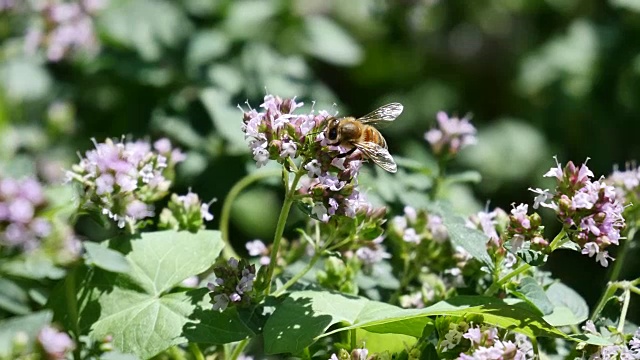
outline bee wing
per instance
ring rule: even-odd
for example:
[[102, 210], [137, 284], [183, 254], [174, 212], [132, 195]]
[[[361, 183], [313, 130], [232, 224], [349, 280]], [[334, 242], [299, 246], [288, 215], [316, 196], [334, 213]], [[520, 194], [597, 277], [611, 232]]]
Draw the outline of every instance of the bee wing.
[[394, 121], [403, 111], [403, 105], [399, 103], [391, 103], [382, 106], [371, 112], [357, 119], [359, 121], [365, 124], [374, 125], [378, 126], [387, 123]]
[[389, 172], [394, 173], [397, 171], [397, 166], [394, 160], [387, 149], [375, 143], [371, 142], [354, 142], [353, 145], [363, 153], [367, 157], [380, 167]]

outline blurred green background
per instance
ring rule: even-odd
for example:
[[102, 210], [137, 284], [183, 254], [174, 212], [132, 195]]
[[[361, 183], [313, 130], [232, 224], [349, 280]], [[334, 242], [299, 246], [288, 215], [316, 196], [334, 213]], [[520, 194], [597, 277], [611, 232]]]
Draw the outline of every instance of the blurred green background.
[[[532, 202], [527, 187], [546, 187], [541, 175], [554, 164], [552, 156], [581, 163], [590, 156], [589, 165], [597, 176], [610, 174], [613, 167], [638, 158], [640, 121], [640, 2], [636, 0], [476, 0], [472, 1], [296, 0], [84, 0], [80, 1], [0, 0], [0, 172], [14, 174], [36, 173], [44, 180], [58, 183], [79, 152], [92, 147], [91, 138], [130, 136], [154, 139], [165, 135], [189, 154], [186, 162], [180, 166], [177, 187], [182, 194], [191, 188], [205, 199], [219, 199], [211, 208], [217, 219], [209, 227], [216, 228], [222, 203], [231, 186], [255, 167], [240, 130], [242, 113], [236, 105], [258, 107], [266, 93], [296, 98], [317, 109], [345, 115], [361, 115], [384, 103], [395, 101], [405, 104], [405, 113], [384, 132], [393, 154], [426, 162], [431, 161], [423, 134], [434, 125], [437, 110], [460, 115], [471, 114], [479, 132], [479, 144], [464, 151], [453, 167], [478, 170], [484, 179], [476, 185], [451, 188], [449, 194], [463, 213], [484, 209], [486, 202], [509, 210], [512, 203]], [[232, 235], [239, 249], [247, 239], [271, 239], [281, 197], [277, 186], [254, 186], [239, 198], [233, 209]], [[548, 268], [587, 298], [592, 305], [601, 291], [606, 271], [578, 252], [553, 255]], [[392, 180], [369, 182], [368, 187], [385, 186]], [[627, 276], [639, 275], [638, 266], [627, 270]], [[392, 209], [401, 209], [402, 204], [396, 201]]]

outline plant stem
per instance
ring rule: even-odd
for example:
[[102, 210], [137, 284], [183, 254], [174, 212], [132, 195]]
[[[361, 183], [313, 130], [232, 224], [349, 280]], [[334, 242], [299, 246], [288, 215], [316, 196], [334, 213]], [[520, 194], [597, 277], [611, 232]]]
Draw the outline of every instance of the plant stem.
[[601, 312], [609, 299], [614, 295], [616, 291], [619, 287], [619, 283], [615, 282], [609, 282], [605, 291], [600, 298], [590, 318], [590, 320], [595, 322], [598, 316]]
[[448, 159], [444, 155], [439, 157], [438, 162], [438, 173], [434, 180], [432, 188], [430, 190], [431, 200], [436, 200], [438, 192], [440, 191], [441, 186], [445, 179], [445, 171]]
[[229, 358], [231, 360], [236, 360], [242, 353], [248, 343], [248, 339], [243, 339], [245, 340], [240, 341], [236, 347], [234, 349]]
[[619, 323], [617, 329], [619, 333], [622, 333], [624, 329], [625, 321], [630, 301], [630, 291], [627, 286], [623, 294], [623, 305], [620, 317]]
[[[274, 236], [271, 252], [270, 262], [268, 266], [265, 280], [266, 284], [265, 295], [269, 295], [271, 291], [271, 285], [273, 276], [277, 262], [277, 258], [280, 244], [290, 209], [294, 201], [294, 196], [296, 189], [296, 187], [304, 171], [296, 170], [294, 178], [290, 186], [287, 186], [284, 202], [279, 217]], [[288, 176], [285, 170], [284, 175], [284, 179], [285, 183], [288, 183]]]
[[281, 170], [268, 170], [266, 171], [258, 171], [247, 175], [233, 186], [230, 190], [226, 198], [221, 211], [220, 224], [220, 229], [222, 238], [225, 244], [223, 251], [224, 256], [227, 258], [233, 257], [240, 258], [233, 248], [229, 236], [229, 228], [230, 216], [233, 202], [244, 189], [253, 183], [269, 177], [279, 176]]
[[196, 360], [205, 360], [205, 358], [200, 349], [196, 343], [189, 342], [188, 347], [191, 352], [194, 356]]
[[618, 252], [616, 261], [614, 262], [612, 270], [610, 276], [609, 281], [615, 281], [619, 280], [620, 274], [623, 267], [624, 261], [627, 253], [630, 249], [630, 245], [634, 238], [638, 227], [634, 226], [630, 227], [621, 249]]
[[[499, 280], [495, 282], [485, 291], [484, 295], [490, 296], [494, 294], [508, 281], [514, 277], [526, 271], [532, 267], [529, 263], [523, 263], [523, 264]], [[564, 243], [564, 241], [566, 238], [566, 232], [564, 227], [556, 236], [552, 241], [549, 246], [550, 252], [555, 250]]]
[[[65, 280], [65, 286], [67, 302], [68, 315], [74, 329], [72, 329], [76, 344], [80, 344], [79, 339], [80, 333], [78, 321], [78, 310], [76, 290], [75, 281], [76, 283], [77, 272], [78, 266], [73, 266], [69, 269], [67, 277]], [[73, 355], [75, 360], [81, 359], [80, 346], [76, 346], [76, 347], [73, 351]]]
[[516, 276], [526, 271], [531, 268], [531, 265], [527, 263], [524, 263], [513, 271], [506, 275], [496, 282], [495, 282], [485, 291], [484, 295], [491, 296], [495, 294], [499, 289], [511, 279]]
[[310, 271], [321, 256], [318, 252], [316, 252], [304, 269], [299, 272], [288, 281], [280, 288], [274, 293], [274, 296], [279, 296], [291, 286], [293, 285], [309, 271]]
[[351, 329], [350, 332], [350, 341], [351, 349], [352, 351], [357, 348], [356, 337], [356, 329]]

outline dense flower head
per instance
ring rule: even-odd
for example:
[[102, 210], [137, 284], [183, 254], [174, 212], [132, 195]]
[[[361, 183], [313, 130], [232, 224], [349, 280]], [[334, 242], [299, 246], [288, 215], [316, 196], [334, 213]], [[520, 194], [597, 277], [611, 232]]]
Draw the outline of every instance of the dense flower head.
[[533, 345], [526, 336], [518, 334], [511, 336], [501, 336], [499, 328], [483, 325], [473, 325], [466, 327], [460, 327], [459, 324], [450, 324], [449, 330], [440, 345], [443, 350], [452, 349], [462, 347], [467, 350], [459, 353], [457, 359], [462, 360], [497, 360], [510, 359], [519, 360], [534, 359]]
[[161, 211], [158, 227], [162, 229], [186, 230], [196, 232], [205, 227], [205, 222], [213, 220], [213, 216], [209, 211], [210, 204], [203, 203], [198, 195], [190, 191], [184, 195], [172, 194], [168, 206]]
[[97, 143], [94, 139], [95, 149], [87, 151], [84, 158], [67, 172], [67, 180], [81, 184], [84, 190], [81, 200], [81, 205], [90, 208], [95, 208], [116, 222], [121, 229], [128, 224], [132, 227], [136, 226], [140, 220], [150, 217], [154, 215], [153, 202], [165, 197], [168, 193], [175, 164], [184, 160], [184, 155], [178, 150], [172, 148], [170, 142], [166, 139], [157, 140], [153, 145], [145, 141], [114, 142], [111, 138], [102, 143]]
[[294, 114], [295, 109], [302, 107], [303, 103], [296, 102], [295, 98], [291, 99], [284, 99], [271, 95], [265, 95], [263, 103], [260, 107], [264, 110], [260, 112], [254, 109], [244, 112], [242, 128], [258, 167], [265, 165], [270, 160], [275, 160], [283, 164], [289, 159], [298, 157], [309, 141], [315, 141], [307, 136], [315, 132], [319, 135], [323, 125], [330, 116], [326, 111], [321, 111], [316, 115], [313, 110], [307, 114]]
[[226, 264], [214, 267], [214, 272], [217, 277], [214, 283], [209, 283], [208, 287], [210, 291], [211, 302], [213, 305], [213, 310], [223, 311], [230, 306], [247, 306], [251, 304], [255, 293], [254, 288], [254, 281], [256, 277], [255, 265], [251, 265], [244, 259], [239, 261], [234, 258], [230, 258]]
[[616, 192], [618, 201], [622, 204], [629, 204], [636, 205], [640, 200], [640, 168], [633, 166], [628, 166], [626, 170], [622, 171], [617, 169], [604, 181], [609, 185], [613, 186]]
[[52, 225], [49, 220], [41, 215], [42, 211], [46, 205], [46, 201], [43, 188], [39, 182], [32, 178], [22, 179], [4, 178], [0, 175], [0, 246], [25, 250], [32, 250], [38, 247], [44, 238], [50, 235], [52, 231]]
[[424, 137], [428, 141], [436, 155], [455, 155], [462, 149], [467, 146], [477, 143], [476, 134], [476, 129], [470, 122], [468, 118], [449, 117], [446, 113], [441, 111], [437, 113], [437, 118], [438, 126], [426, 132]]
[[[593, 347], [586, 347], [586, 354], [589, 360], [627, 360], [640, 359], [640, 329], [639, 327], [631, 338], [626, 344], [623, 342], [605, 346]], [[603, 336], [599, 332], [593, 322], [590, 319], [583, 328], [584, 332], [599, 336]]]
[[579, 168], [570, 161], [563, 169], [556, 159], [557, 166], [549, 170], [544, 176], [557, 178], [557, 185], [554, 192], [540, 189], [529, 189], [538, 194], [535, 200], [534, 209], [539, 205], [553, 209], [562, 223], [571, 240], [579, 245], [582, 249], [582, 253], [591, 257], [595, 256], [597, 261], [603, 266], [608, 266], [608, 262], [611, 258], [605, 249], [611, 245], [618, 245], [621, 231], [625, 226], [625, 221], [622, 215], [624, 208], [618, 200], [615, 188], [606, 184], [603, 178], [593, 180], [594, 175], [584, 163]]
[[56, 329], [50, 326], [46, 326], [41, 329], [37, 336], [38, 342], [42, 349], [48, 359], [65, 359], [67, 354], [71, 352], [75, 347], [75, 345], [71, 338], [67, 334]]
[[424, 211], [416, 209], [410, 206], [405, 206], [404, 211], [404, 215], [394, 217], [391, 222], [393, 231], [402, 238], [405, 242], [410, 243], [419, 244], [425, 240], [431, 240], [437, 243], [442, 243], [448, 240], [448, 233], [440, 216], [433, 214], [429, 214]]
[[0, 249], [6, 248], [11, 252], [30, 252], [38, 249], [49, 253], [56, 262], [65, 263], [76, 258], [79, 252], [79, 242], [70, 226], [65, 222], [59, 220], [49, 210], [43, 186], [35, 178], [28, 178], [18, 179], [0, 176]]
[[475, 214], [470, 215], [466, 222], [467, 227], [480, 230], [488, 237], [487, 248], [489, 254], [496, 263], [501, 263], [505, 269], [512, 268], [518, 260], [514, 254], [519, 248], [515, 248], [513, 252], [507, 252], [504, 246], [506, 240], [514, 238], [510, 230], [510, 221], [513, 215], [509, 216], [505, 211], [500, 208], [496, 208], [491, 211], [481, 211]]
[[27, 53], [34, 54], [39, 48], [43, 48], [49, 61], [56, 62], [74, 54], [79, 53], [94, 55], [99, 51], [100, 45], [96, 34], [93, 16], [107, 6], [108, 0], [76, 0], [72, 1], [45, 1], [35, 2], [34, 10], [40, 14], [39, 21], [32, 24], [25, 37], [25, 49]]
[[513, 205], [509, 218], [509, 223], [507, 229], [507, 236], [510, 241], [512, 248], [512, 252], [516, 253], [525, 247], [526, 243], [529, 249], [540, 251], [544, 250], [550, 243], [544, 237], [544, 227], [540, 216], [536, 213], [528, 215], [528, 204]]
[[348, 150], [341, 146], [329, 145], [324, 137], [324, 131], [328, 120], [333, 118], [327, 111], [295, 113], [303, 104], [293, 99], [284, 99], [268, 94], [260, 107], [262, 111], [254, 109], [244, 112], [242, 130], [258, 167], [265, 165], [270, 160], [276, 161], [289, 170], [294, 165], [293, 160], [298, 160], [300, 171], [304, 171], [298, 190], [298, 198], [311, 216], [326, 223], [336, 214], [354, 218], [358, 212], [376, 211], [358, 189], [357, 176], [362, 164], [363, 158], [359, 150], [348, 155]]

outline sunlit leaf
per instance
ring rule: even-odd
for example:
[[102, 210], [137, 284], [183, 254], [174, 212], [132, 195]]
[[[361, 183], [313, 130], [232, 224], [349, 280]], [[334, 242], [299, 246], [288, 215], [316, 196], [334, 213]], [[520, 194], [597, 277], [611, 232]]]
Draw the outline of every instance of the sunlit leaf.
[[[531, 337], [542, 336], [567, 338], [566, 335], [548, 324], [535, 312], [522, 307], [517, 308], [495, 298], [479, 296], [462, 296], [441, 302], [423, 309], [403, 309], [387, 304], [349, 295], [315, 291], [302, 291], [293, 293], [278, 306], [266, 323], [264, 328], [265, 350], [268, 354], [299, 351], [320, 338], [336, 332], [354, 329], [363, 329], [370, 332], [402, 334], [420, 338], [425, 326], [433, 326], [429, 316], [446, 315], [465, 316], [474, 314], [482, 316], [486, 324], [512, 330]], [[346, 326], [325, 333], [328, 327], [341, 322]]]
[[116, 238], [108, 241], [109, 248], [122, 252], [131, 267], [131, 272], [119, 273], [96, 272], [89, 283], [80, 290], [80, 294], [93, 294], [94, 300], [84, 301], [81, 315], [81, 323], [90, 326], [90, 336], [95, 340], [100, 340], [107, 336], [112, 336], [114, 346], [124, 352], [135, 354], [142, 358], [148, 358], [171, 346], [186, 342], [182, 334], [185, 326], [192, 321], [190, 317], [206, 291], [178, 292], [167, 292], [188, 277], [201, 273], [213, 264], [221, 250], [223, 245], [218, 231], [201, 231], [196, 234], [186, 232], [165, 231], [161, 232], [144, 233], [139, 237]]

